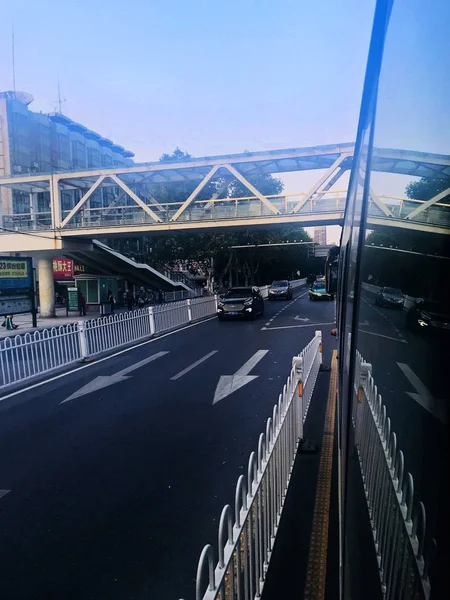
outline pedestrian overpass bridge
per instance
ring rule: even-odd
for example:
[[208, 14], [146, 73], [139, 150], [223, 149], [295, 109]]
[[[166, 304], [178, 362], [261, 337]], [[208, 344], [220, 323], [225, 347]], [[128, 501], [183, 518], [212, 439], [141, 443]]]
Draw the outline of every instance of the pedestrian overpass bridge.
[[[0, 245], [2, 251], [35, 251], [68, 248], [80, 241], [105, 236], [124, 236], [173, 231], [200, 231], [242, 227], [265, 227], [294, 223], [305, 227], [319, 225], [340, 225], [343, 221], [347, 192], [343, 187], [337, 189], [339, 179], [352, 167], [354, 143], [196, 158], [180, 162], [153, 162], [118, 168], [114, 167], [47, 174], [30, 174], [0, 179], [0, 185], [7, 190], [2, 197], [16, 190], [29, 196], [29, 211], [19, 214], [2, 214]], [[370, 190], [368, 224], [374, 228], [398, 228], [448, 234], [450, 223], [450, 182], [449, 188], [427, 201], [376, 194], [376, 190]], [[413, 151], [377, 148], [374, 152], [371, 167], [372, 171], [420, 177], [450, 179], [450, 156]], [[309, 190], [291, 194], [264, 195], [257, 188], [258, 175], [320, 170], [320, 176]], [[248, 196], [230, 197], [230, 185], [237, 181], [248, 190]], [[180, 181], [187, 192], [180, 200]]]

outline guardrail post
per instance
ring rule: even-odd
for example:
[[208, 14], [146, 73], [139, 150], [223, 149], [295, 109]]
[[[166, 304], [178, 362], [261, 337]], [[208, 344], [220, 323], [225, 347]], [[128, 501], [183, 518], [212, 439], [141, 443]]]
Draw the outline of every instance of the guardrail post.
[[215, 304], [216, 313], [218, 310], [218, 296], [216, 293], [214, 296]]
[[149, 318], [150, 326], [150, 335], [154, 335], [155, 331], [155, 325], [154, 310], [153, 306], [150, 306], [148, 309]]
[[317, 331], [316, 330], [315, 335], [319, 340], [319, 348], [318, 353], [319, 359], [319, 363], [320, 367], [323, 363], [322, 358], [323, 349], [322, 340], [322, 331]]
[[81, 359], [86, 360], [89, 356], [87, 339], [86, 334], [85, 322], [80, 319], [77, 323], [78, 327], [78, 331], [80, 346]]
[[356, 402], [355, 419], [355, 442], [358, 447], [361, 441], [362, 420], [363, 404], [362, 404], [367, 388], [369, 376], [372, 372], [372, 365], [369, 363], [361, 362], [360, 367], [359, 380], [357, 383]]
[[191, 299], [187, 299], [187, 303], [188, 315], [188, 321], [191, 322], [192, 320], [192, 312], [191, 303]]
[[292, 366], [295, 370], [297, 392], [296, 393], [297, 419], [297, 437], [299, 438], [300, 442], [303, 441], [303, 420], [304, 408], [303, 385], [304, 370], [303, 359], [303, 355], [294, 356], [292, 360]]

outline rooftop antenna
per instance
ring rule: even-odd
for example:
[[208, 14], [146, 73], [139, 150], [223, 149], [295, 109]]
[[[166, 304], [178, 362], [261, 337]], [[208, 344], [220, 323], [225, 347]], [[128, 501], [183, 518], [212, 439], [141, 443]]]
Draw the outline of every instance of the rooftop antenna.
[[14, 18], [12, 21], [12, 66], [13, 86], [13, 90], [15, 93], [16, 89], [16, 85], [15, 68], [15, 37], [14, 22]]
[[66, 103], [66, 98], [62, 98], [61, 95], [60, 89], [60, 85], [59, 74], [57, 77], [58, 98], [58, 110], [59, 114], [62, 114], [62, 105], [65, 101]]

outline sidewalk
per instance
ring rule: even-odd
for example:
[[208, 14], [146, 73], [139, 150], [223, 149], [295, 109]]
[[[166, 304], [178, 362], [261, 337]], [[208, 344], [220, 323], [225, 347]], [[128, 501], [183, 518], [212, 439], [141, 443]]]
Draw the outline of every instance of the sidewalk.
[[[65, 307], [58, 307], [56, 310], [56, 318], [41, 318], [39, 313], [37, 317], [37, 328], [32, 328], [32, 317], [29, 313], [14, 316], [13, 323], [19, 327], [13, 331], [8, 330], [4, 327], [0, 327], [0, 339], [17, 335], [21, 335], [27, 333], [33, 333], [34, 331], [74, 323], [80, 320], [87, 320], [100, 317], [100, 312], [89, 312], [89, 307], [86, 316], [80, 316], [79, 313], [72, 312], [67, 316]], [[126, 308], [116, 308], [113, 314], [124, 312], [128, 312]], [[109, 316], [109, 312], [103, 316]], [[0, 317], [2, 323], [4, 319]]]

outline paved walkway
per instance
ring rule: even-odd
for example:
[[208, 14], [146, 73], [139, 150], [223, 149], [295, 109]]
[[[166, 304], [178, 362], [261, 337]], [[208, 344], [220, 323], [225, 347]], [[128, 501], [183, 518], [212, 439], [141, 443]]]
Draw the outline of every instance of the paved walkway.
[[[37, 329], [41, 330], [46, 328], [57, 327], [81, 320], [86, 320], [98, 317], [100, 316], [99, 312], [87, 312], [86, 316], [81, 317], [78, 313], [72, 312], [67, 316], [65, 307], [60, 307], [56, 309], [56, 318], [41, 318], [38, 313], [37, 325]], [[32, 318], [31, 314], [22, 314], [14, 316], [13, 320], [14, 324], [18, 326], [17, 330], [11, 331], [6, 329], [6, 327], [0, 327], [0, 339], [11, 336], [36, 331], [32, 326]], [[116, 308], [114, 313], [126, 312], [126, 308]], [[4, 318], [0, 316], [1, 322], [3, 324]], [[107, 316], [109, 313], [109, 306], [107, 309]]]

